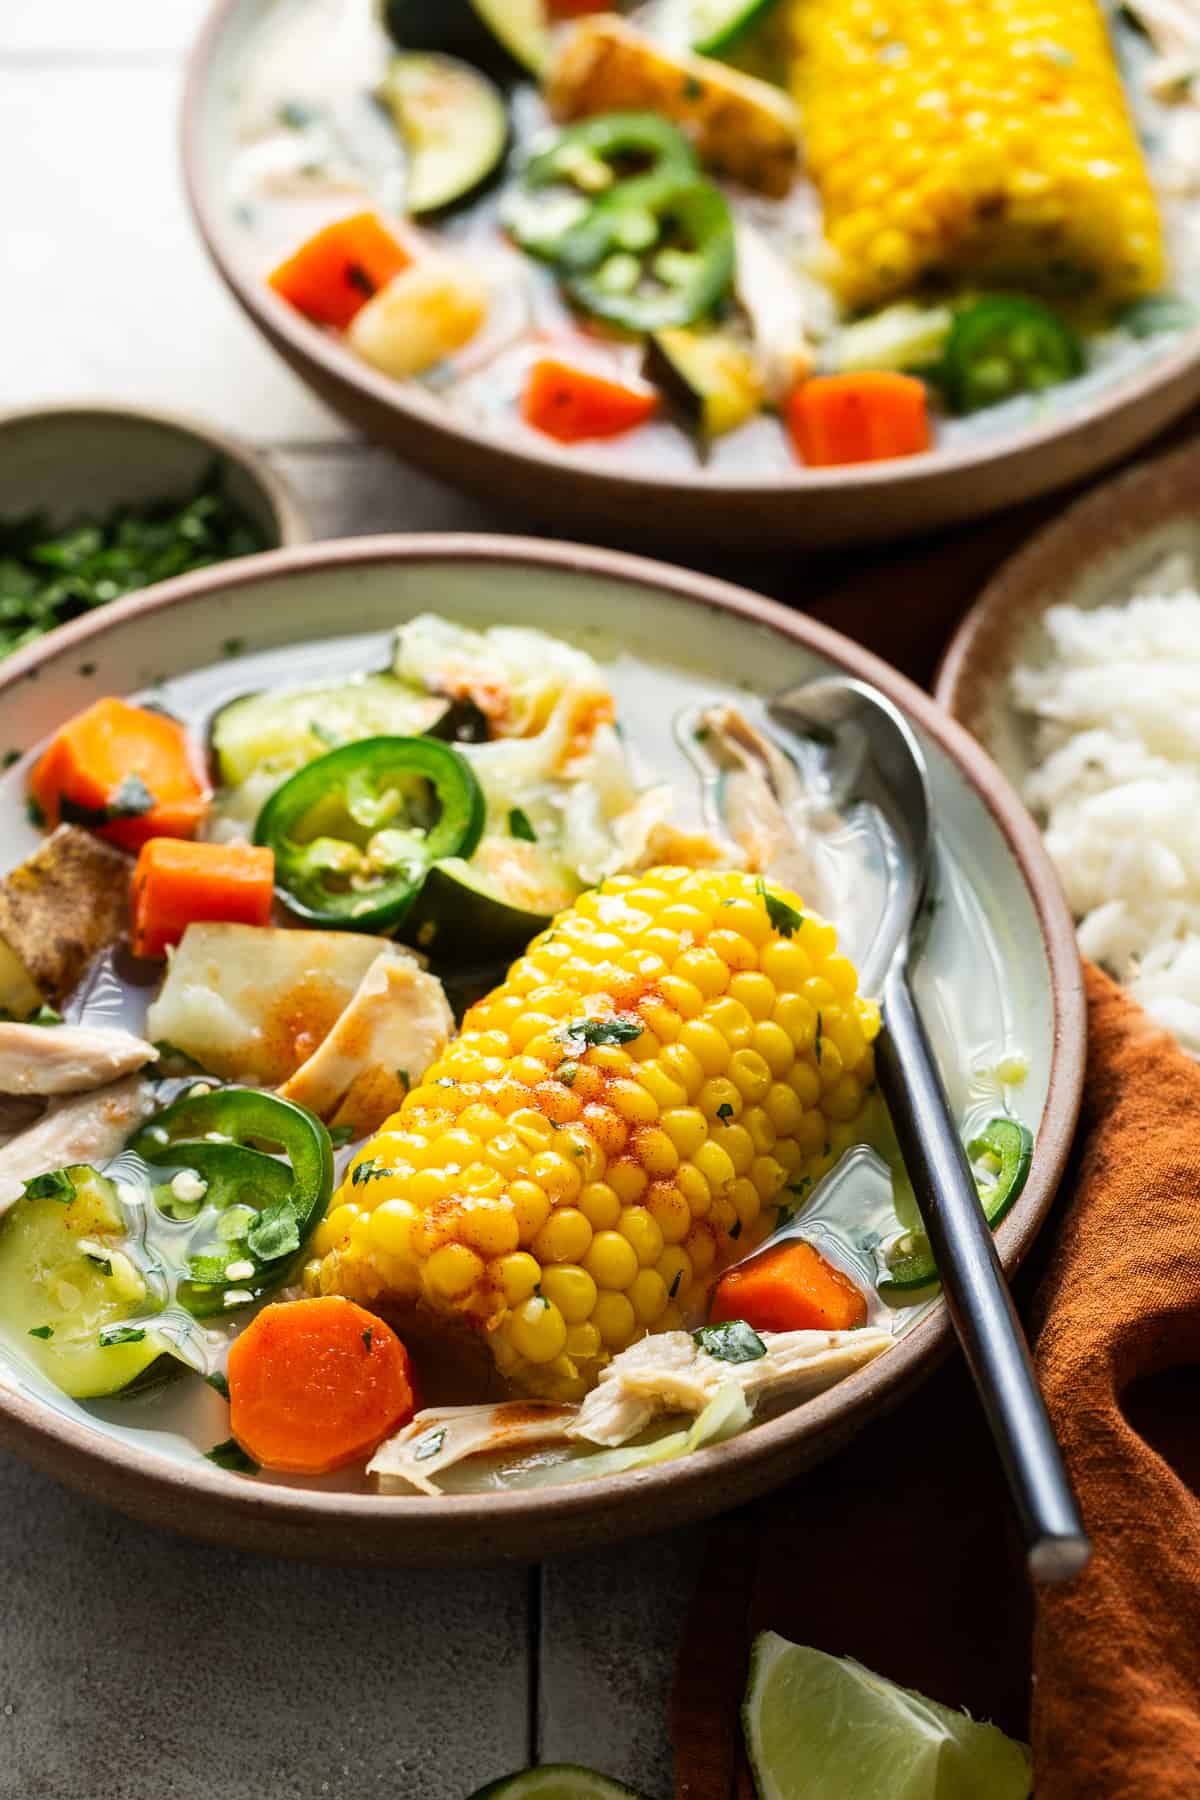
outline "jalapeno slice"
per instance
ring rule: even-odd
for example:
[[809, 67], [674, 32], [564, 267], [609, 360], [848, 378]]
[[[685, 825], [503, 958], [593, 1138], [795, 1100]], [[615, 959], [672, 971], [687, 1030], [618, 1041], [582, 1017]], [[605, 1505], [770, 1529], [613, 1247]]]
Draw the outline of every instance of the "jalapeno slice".
[[694, 176], [697, 167], [690, 141], [677, 127], [652, 112], [620, 111], [594, 116], [563, 129], [525, 164], [519, 184], [504, 205], [504, 223], [520, 246], [533, 256], [554, 259], [565, 234], [586, 217], [594, 203], [624, 181], [671, 172]]
[[[980, 1134], [968, 1142], [967, 1155], [974, 1168], [982, 1206], [990, 1228], [995, 1229], [1013, 1205], [1026, 1184], [1032, 1160], [1033, 1136], [1029, 1129], [1013, 1118], [999, 1117], [989, 1122]], [[938, 1273], [927, 1237], [921, 1232], [905, 1232], [882, 1251], [884, 1272], [877, 1286], [882, 1297], [910, 1300], [914, 1294], [937, 1283]]]
[[390, 930], [400, 923], [434, 862], [449, 857], [469, 858], [480, 840], [486, 806], [480, 785], [466, 760], [448, 745], [428, 738], [377, 737], [339, 747], [305, 766], [280, 787], [263, 808], [256, 823], [255, 841], [274, 850], [277, 892], [292, 911], [317, 926], [368, 932]]
[[164, 1178], [154, 1186], [154, 1201], [163, 1218], [179, 1226], [176, 1301], [198, 1318], [223, 1313], [257, 1300], [289, 1277], [303, 1243], [322, 1217], [332, 1191], [334, 1173], [332, 1143], [323, 1123], [303, 1107], [261, 1090], [230, 1087], [184, 1096], [142, 1125], [125, 1146]]
[[1021, 393], [1041, 391], [1078, 375], [1085, 365], [1080, 340], [1056, 312], [1036, 301], [997, 295], [977, 301], [956, 314], [945, 349], [944, 381], [949, 402], [957, 413], [966, 413], [992, 405]]
[[570, 297], [590, 314], [640, 334], [690, 324], [713, 311], [730, 290], [735, 272], [734, 228], [729, 206], [719, 190], [699, 178], [671, 172], [624, 183], [595, 205], [584, 220], [565, 235], [558, 249], [558, 264]]

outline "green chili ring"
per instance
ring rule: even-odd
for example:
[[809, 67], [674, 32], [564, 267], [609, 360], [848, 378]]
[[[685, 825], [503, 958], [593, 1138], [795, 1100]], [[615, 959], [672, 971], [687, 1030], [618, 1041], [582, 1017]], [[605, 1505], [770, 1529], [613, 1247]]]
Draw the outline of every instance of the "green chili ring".
[[955, 316], [944, 352], [943, 380], [950, 404], [957, 413], [968, 413], [1003, 401], [1021, 393], [1041, 391], [1079, 375], [1084, 367], [1083, 347], [1078, 337], [1058, 314], [1035, 300], [994, 295], [965, 307]]
[[[996, 1165], [991, 1182], [980, 1191], [980, 1202], [990, 1228], [994, 1231], [1023, 1191], [1032, 1164], [1033, 1134], [1020, 1122], [1007, 1116], [991, 1120], [980, 1134], [967, 1143], [967, 1155], [974, 1166], [987, 1159]], [[882, 1297], [911, 1301], [915, 1294], [938, 1283], [938, 1272], [927, 1238], [920, 1231], [904, 1234], [883, 1252], [884, 1271], [877, 1285]]]
[[559, 272], [570, 298], [591, 315], [640, 334], [691, 324], [712, 312], [731, 290], [736, 266], [734, 227], [729, 205], [717, 187], [696, 177], [669, 173], [624, 183], [594, 206], [586, 218], [563, 237], [558, 254]]
[[[178, 1283], [176, 1300], [196, 1317], [206, 1317], [257, 1300], [289, 1278], [304, 1243], [325, 1213], [335, 1180], [332, 1143], [323, 1122], [298, 1104], [256, 1089], [229, 1087], [185, 1096], [150, 1119], [132, 1135], [125, 1146], [152, 1169], [172, 1172], [155, 1195], [161, 1212], [178, 1217], [178, 1203], [170, 1182], [177, 1173], [189, 1171], [206, 1184], [196, 1203], [196, 1231], [185, 1243], [186, 1273]], [[222, 1239], [217, 1221], [234, 1206], [253, 1214], [244, 1233]], [[212, 1239], [196, 1250], [193, 1239], [208, 1232]]]
[[[254, 841], [274, 850], [277, 893], [291, 911], [312, 924], [332, 929], [380, 932], [396, 929], [415, 899], [432, 864], [448, 857], [470, 858], [482, 834], [487, 809], [481, 787], [468, 762], [449, 745], [427, 737], [376, 737], [341, 746], [303, 767], [277, 790], [259, 813]], [[423, 824], [412, 817], [417, 798], [431, 799], [437, 811]]]
[[692, 145], [680, 129], [655, 113], [644, 111], [619, 111], [594, 116], [565, 127], [541, 150], [534, 153], [523, 167], [520, 181], [503, 208], [504, 224], [518, 245], [529, 254], [553, 262], [566, 234], [585, 219], [596, 201], [612, 193], [622, 183], [673, 173], [691, 177], [698, 173]]

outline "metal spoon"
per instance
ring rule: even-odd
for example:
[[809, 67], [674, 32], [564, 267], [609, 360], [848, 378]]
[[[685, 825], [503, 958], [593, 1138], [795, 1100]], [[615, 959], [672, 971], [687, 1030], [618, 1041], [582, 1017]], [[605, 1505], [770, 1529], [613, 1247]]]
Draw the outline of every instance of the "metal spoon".
[[910, 987], [908, 970], [934, 867], [931, 809], [924, 757], [908, 724], [889, 702], [869, 686], [851, 678], [830, 677], [778, 696], [768, 708], [772, 720], [792, 733], [829, 740], [833, 776], [847, 794], [875, 808], [887, 838], [887, 891], [876, 935], [860, 967], [862, 992], [881, 996], [882, 1029], [876, 1046], [876, 1069], [942, 1281], [947, 1305], [990, 1424], [1024, 1533], [1031, 1576], [1042, 1582], [1064, 1581], [1084, 1567], [1091, 1552], [945, 1090]]

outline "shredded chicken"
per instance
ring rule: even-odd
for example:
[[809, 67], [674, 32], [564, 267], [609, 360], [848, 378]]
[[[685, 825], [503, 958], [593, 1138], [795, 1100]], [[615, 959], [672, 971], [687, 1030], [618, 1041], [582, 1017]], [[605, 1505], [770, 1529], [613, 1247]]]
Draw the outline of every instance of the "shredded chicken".
[[79, 1163], [101, 1165], [117, 1154], [132, 1130], [153, 1112], [155, 1103], [152, 1086], [136, 1075], [127, 1075], [123, 1080], [91, 1093], [53, 1100], [41, 1119], [14, 1138], [0, 1150], [0, 1213], [21, 1197], [25, 1182], [37, 1175]]
[[412, 962], [399, 960], [391, 950], [383, 952], [369, 967], [356, 992], [321, 1044], [279, 1090], [284, 1097], [300, 1103], [335, 1124], [349, 1126], [357, 1137], [375, 1130], [399, 1107], [410, 1085], [415, 1085], [442, 1050], [455, 1025], [441, 983]]
[[1190, 85], [1200, 72], [1200, 10], [1193, 0], [1132, 0], [1130, 9], [1154, 46], [1158, 59], [1148, 72], [1146, 83], [1148, 91], [1158, 99], [1167, 100], [1185, 98]]
[[158, 1059], [158, 1053], [151, 1044], [119, 1028], [63, 1025], [42, 1026], [6, 1021], [0, 1023], [0, 1094], [19, 1096], [55, 1096], [78, 1093], [104, 1086]]
[[531, 1401], [426, 1409], [416, 1414], [410, 1424], [382, 1446], [369, 1463], [367, 1472], [378, 1477], [382, 1486], [410, 1487], [434, 1497], [443, 1492], [434, 1479], [456, 1463], [474, 1455], [529, 1448], [538, 1444], [561, 1441], [576, 1412], [576, 1407]]
[[[383, 1485], [438, 1496], [444, 1491], [435, 1480], [453, 1465], [474, 1456], [572, 1442], [615, 1448], [629, 1443], [661, 1416], [701, 1416], [725, 1389], [737, 1388], [750, 1409], [781, 1395], [792, 1401], [811, 1397], [874, 1359], [893, 1343], [889, 1332], [870, 1327], [844, 1332], [803, 1331], [760, 1334], [767, 1353], [752, 1361], [734, 1363], [710, 1355], [683, 1330], [649, 1335], [619, 1354], [601, 1375], [599, 1385], [577, 1406], [524, 1401], [426, 1410], [378, 1450], [367, 1468]], [[737, 1430], [751, 1420], [749, 1410], [729, 1424]]]
[[822, 824], [822, 818], [813, 819], [813, 800], [794, 765], [782, 751], [730, 704], [709, 708], [702, 717], [706, 748], [728, 766], [722, 802], [730, 831], [752, 870], [767, 873], [794, 890], [822, 904], [825, 884], [810, 845], [806, 823]]
[[632, 1345], [602, 1371], [597, 1387], [584, 1399], [565, 1435], [607, 1447], [627, 1443], [660, 1416], [680, 1413], [698, 1415], [724, 1385], [734, 1381], [755, 1405], [783, 1394], [791, 1401], [817, 1394], [882, 1353], [893, 1342], [889, 1333], [873, 1327], [841, 1332], [802, 1331], [760, 1334], [767, 1354], [752, 1361], [733, 1363], [715, 1357], [699, 1347], [690, 1334], [680, 1331], [653, 1334]]

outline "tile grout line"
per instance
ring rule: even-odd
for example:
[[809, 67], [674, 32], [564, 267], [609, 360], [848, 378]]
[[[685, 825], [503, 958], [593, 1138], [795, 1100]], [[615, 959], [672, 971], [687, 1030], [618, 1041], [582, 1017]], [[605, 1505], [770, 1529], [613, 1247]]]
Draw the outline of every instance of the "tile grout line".
[[542, 1713], [542, 1640], [544, 1625], [544, 1566], [536, 1563], [529, 1571], [528, 1592], [529, 1640], [530, 1646], [527, 1732], [527, 1761], [531, 1767], [540, 1763], [542, 1741], [541, 1717]]

